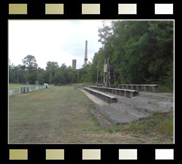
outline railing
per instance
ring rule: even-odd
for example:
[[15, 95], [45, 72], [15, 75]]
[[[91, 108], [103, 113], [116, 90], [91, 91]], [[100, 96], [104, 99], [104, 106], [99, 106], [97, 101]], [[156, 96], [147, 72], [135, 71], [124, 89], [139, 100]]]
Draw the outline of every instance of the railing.
[[134, 89], [140, 91], [142, 90], [142, 87], [144, 91], [150, 91], [150, 87], [153, 91], [157, 91], [159, 86], [159, 84], [120, 84], [119, 83], [118, 88], [125, 89]]
[[87, 87], [84, 87], [85, 90], [94, 95], [105, 101], [109, 103], [113, 103], [117, 102], [117, 100], [115, 96], [111, 96], [98, 91], [92, 89]]
[[122, 89], [115, 88], [105, 87], [91, 86], [88, 87], [99, 90], [105, 92], [107, 92], [115, 94], [122, 96], [129, 97], [127, 98], [132, 98], [132, 97], [137, 95], [138, 91], [136, 90]]

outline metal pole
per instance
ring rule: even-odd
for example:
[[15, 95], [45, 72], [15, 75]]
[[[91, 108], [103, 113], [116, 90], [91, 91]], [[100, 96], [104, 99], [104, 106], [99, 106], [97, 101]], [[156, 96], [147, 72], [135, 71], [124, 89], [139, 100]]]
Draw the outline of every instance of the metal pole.
[[97, 85], [98, 83], [98, 71], [99, 61], [98, 59], [97, 70]]
[[102, 74], [102, 69], [101, 72], [101, 83], [103, 83]]
[[77, 82], [79, 82], [79, 71], [77, 71]]
[[18, 65], [17, 67], [17, 85], [18, 83]]
[[50, 72], [50, 86], [51, 84], [51, 70]]

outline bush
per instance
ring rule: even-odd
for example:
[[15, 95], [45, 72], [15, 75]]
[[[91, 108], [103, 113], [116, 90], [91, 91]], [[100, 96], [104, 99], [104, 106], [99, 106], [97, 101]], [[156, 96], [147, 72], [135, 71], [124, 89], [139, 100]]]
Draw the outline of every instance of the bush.
[[115, 87], [118, 87], [119, 82], [117, 81], [115, 81], [114, 84]]

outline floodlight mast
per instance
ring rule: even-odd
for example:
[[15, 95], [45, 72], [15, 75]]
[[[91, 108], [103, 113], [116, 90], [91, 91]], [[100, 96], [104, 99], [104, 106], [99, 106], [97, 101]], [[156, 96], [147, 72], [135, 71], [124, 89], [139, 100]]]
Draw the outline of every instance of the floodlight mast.
[[103, 79], [103, 83], [105, 87], [110, 87], [111, 85], [110, 81], [111, 79], [111, 75], [110, 71], [111, 73], [109, 62], [109, 56], [108, 58], [104, 60], [104, 68]]

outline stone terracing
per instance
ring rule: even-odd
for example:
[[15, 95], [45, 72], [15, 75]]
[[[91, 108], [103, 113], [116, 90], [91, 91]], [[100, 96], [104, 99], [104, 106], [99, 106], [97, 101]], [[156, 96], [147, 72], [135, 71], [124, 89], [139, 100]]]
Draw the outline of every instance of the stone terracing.
[[[140, 92], [137, 96], [130, 98], [115, 94], [114, 93], [104, 92], [103, 93], [107, 94], [110, 96], [114, 96], [117, 98], [117, 102], [113, 103], [107, 103], [85, 91], [81, 89], [93, 102], [95, 104], [97, 111], [92, 110], [92, 112], [96, 117], [99, 121], [102, 127], [104, 127], [104, 123], [103, 118], [106, 118], [106, 122], [110, 121], [109, 122], [114, 125], [119, 124], [126, 124], [139, 119], [144, 118], [145, 118], [152, 115], [156, 112], [158, 111], [163, 112], [172, 112], [173, 110], [173, 96], [166, 93], [158, 93], [144, 92]], [[105, 123], [105, 126], [109, 124]], [[98, 118], [102, 118], [102, 119], [99, 120]], [[99, 114], [103, 116], [98, 116]], [[103, 91], [98, 91], [101, 92]]]

